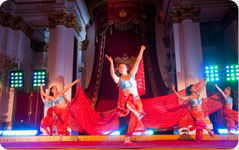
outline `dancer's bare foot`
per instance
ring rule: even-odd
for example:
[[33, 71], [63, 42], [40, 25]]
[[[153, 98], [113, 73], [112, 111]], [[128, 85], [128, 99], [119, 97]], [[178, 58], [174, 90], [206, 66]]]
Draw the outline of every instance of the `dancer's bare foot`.
[[135, 145], [135, 143], [131, 141], [131, 136], [126, 136], [124, 143], [124, 145]]
[[210, 130], [208, 130], [209, 135], [212, 137], [214, 137], [214, 135], [212, 131]]

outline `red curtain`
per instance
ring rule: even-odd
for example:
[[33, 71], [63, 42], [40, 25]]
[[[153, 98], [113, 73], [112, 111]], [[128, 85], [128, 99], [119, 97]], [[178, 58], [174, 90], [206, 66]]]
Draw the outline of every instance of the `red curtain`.
[[41, 120], [43, 117], [43, 112], [44, 104], [41, 99], [40, 94], [37, 92], [26, 93], [22, 92], [17, 92], [17, 99], [15, 112], [12, 113], [16, 113], [15, 114], [13, 126], [14, 129], [39, 129], [40, 127]]

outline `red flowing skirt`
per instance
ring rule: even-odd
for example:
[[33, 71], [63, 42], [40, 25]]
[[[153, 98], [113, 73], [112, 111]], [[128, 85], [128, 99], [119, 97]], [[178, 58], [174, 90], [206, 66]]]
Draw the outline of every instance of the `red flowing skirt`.
[[[42, 119], [41, 124], [41, 128], [42, 128], [47, 131], [48, 130], [46, 130], [48, 126], [49, 128], [51, 133], [53, 130], [53, 128], [55, 124], [55, 118], [54, 120], [55, 115], [53, 107], [49, 107], [47, 111], [47, 115]], [[48, 134], [50, 134], [49, 132]]]
[[56, 127], [59, 135], [69, 135], [68, 131], [67, 133], [67, 128], [69, 125], [69, 120], [70, 112], [68, 107], [63, 107], [65, 108], [55, 108], [55, 111], [58, 117], [57, 123]]
[[238, 122], [238, 112], [235, 111], [229, 108], [225, 107], [223, 110], [225, 117], [225, 118], [227, 122], [227, 127], [230, 129], [237, 129], [238, 127], [237, 128]]

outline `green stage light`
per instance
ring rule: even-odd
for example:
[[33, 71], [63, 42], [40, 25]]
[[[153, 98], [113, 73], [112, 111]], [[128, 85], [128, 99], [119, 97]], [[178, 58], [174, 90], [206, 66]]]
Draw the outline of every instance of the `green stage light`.
[[44, 87], [45, 86], [46, 82], [45, 78], [46, 80], [46, 70], [34, 70], [33, 73], [33, 85], [31, 86], [36, 87], [40, 87], [41, 83]]
[[239, 77], [238, 70], [238, 65], [229, 65], [231, 66], [226, 66], [227, 77], [227, 81], [233, 81], [238, 80], [238, 75]]
[[23, 86], [23, 80], [24, 78], [23, 77], [24, 75], [22, 70], [17, 70], [15, 71], [10, 71], [10, 87], [13, 88], [22, 88]]
[[218, 71], [219, 67], [220, 66], [215, 65], [213, 66], [206, 66], [205, 69], [205, 74], [207, 77], [211, 77], [207, 80], [210, 81], [219, 81], [220, 79], [220, 77], [218, 76], [220, 76]]

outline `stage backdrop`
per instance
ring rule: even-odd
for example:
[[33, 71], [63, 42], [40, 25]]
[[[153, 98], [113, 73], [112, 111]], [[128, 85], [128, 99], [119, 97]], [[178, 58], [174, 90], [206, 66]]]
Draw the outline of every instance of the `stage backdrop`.
[[161, 75], [158, 65], [155, 40], [154, 24], [156, 9], [152, 4], [146, 1], [120, 1], [114, 1], [106, 2], [101, 5], [95, 10], [96, 26], [96, 42], [95, 57], [93, 69], [93, 74], [89, 85], [85, 92], [91, 103], [96, 109], [96, 111], [106, 111], [115, 108], [118, 100], [118, 87], [113, 81], [110, 75], [110, 64], [104, 55], [107, 54], [113, 56], [115, 67], [117, 69], [119, 60], [124, 59], [132, 63], [133, 57], [137, 57], [142, 44], [146, 46], [146, 50], [143, 57], [144, 59], [146, 94], [141, 97], [144, 98], [148, 98], [167, 94], [167, 91], [163, 81]]

